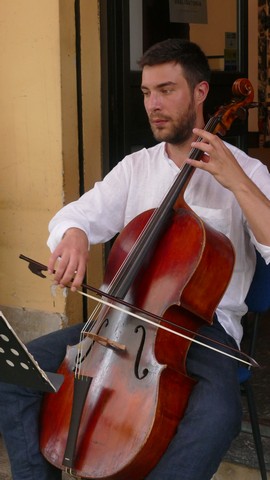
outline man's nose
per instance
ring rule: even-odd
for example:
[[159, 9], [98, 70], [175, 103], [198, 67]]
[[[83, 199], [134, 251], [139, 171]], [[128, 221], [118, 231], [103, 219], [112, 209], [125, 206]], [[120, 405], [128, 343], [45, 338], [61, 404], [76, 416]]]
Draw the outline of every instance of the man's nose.
[[155, 92], [151, 92], [147, 101], [147, 110], [150, 112], [158, 110], [160, 110], [161, 107], [160, 96], [159, 94]]

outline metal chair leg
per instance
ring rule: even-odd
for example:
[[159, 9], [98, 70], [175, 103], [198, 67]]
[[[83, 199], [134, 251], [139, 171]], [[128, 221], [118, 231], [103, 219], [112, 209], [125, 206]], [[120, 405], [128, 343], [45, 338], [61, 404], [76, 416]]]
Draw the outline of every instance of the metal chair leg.
[[256, 451], [262, 480], [267, 480], [267, 474], [265, 462], [262, 442], [258, 416], [255, 404], [254, 396], [252, 387], [249, 381], [245, 381], [242, 385], [245, 391], [247, 399], [252, 430]]

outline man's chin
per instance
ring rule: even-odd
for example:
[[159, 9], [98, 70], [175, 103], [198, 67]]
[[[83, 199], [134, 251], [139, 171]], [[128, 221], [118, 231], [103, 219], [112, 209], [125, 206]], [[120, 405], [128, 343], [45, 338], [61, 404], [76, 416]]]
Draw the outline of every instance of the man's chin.
[[152, 132], [154, 137], [157, 142], [159, 142], [166, 141], [167, 137], [168, 137], [165, 132], [159, 131], [161, 130], [152, 129]]
[[164, 128], [152, 128], [152, 132], [154, 137], [157, 142], [161, 142], [174, 143], [178, 143], [179, 137], [178, 139], [178, 135], [173, 135], [172, 132], [170, 132]]
[[153, 135], [156, 141], [158, 142], [175, 143], [171, 137], [165, 134], [161, 134], [160, 132], [158, 133], [153, 133]]

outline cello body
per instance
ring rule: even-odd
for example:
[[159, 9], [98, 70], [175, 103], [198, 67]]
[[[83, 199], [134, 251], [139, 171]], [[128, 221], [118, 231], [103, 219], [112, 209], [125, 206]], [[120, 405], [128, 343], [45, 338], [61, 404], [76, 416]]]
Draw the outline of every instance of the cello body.
[[[48, 461], [57, 467], [82, 478], [120, 480], [142, 480], [155, 466], [168, 446], [184, 413], [195, 381], [187, 376], [185, 362], [191, 340], [163, 330], [129, 315], [129, 310], [120, 313], [112, 308], [102, 307], [97, 335], [103, 338], [108, 338], [123, 348], [102, 344], [86, 337], [80, 343], [81, 355], [79, 359], [81, 371], [78, 379], [74, 375], [74, 365], [78, 358], [78, 346], [68, 347], [66, 356], [59, 370], [66, 379], [57, 394], [46, 394], [42, 408], [40, 445], [42, 453]], [[232, 273], [234, 262], [234, 250], [227, 237], [206, 225], [187, 207], [179, 205], [172, 211], [165, 228], [142, 263], [124, 298], [131, 304], [161, 317], [160, 324], [170, 322], [172, 330], [178, 331], [178, 326], [190, 329], [196, 334], [201, 325], [212, 322], [214, 312], [226, 289]], [[128, 224], [115, 242], [109, 257], [102, 290], [106, 289], [121, 268], [133, 246], [153, 214], [151, 210], [141, 214]], [[72, 457], [66, 454], [67, 441], [73, 422], [74, 398], [84, 382], [88, 384], [85, 390], [83, 405], [79, 416]]]

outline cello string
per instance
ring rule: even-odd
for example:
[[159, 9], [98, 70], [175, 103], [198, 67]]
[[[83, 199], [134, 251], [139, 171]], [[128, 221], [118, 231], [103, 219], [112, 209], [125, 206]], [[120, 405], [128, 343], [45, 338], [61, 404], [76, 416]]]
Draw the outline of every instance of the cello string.
[[[103, 318], [104, 320], [104, 314], [102, 319], [98, 315], [102, 307], [102, 304], [98, 304], [91, 313], [86, 322], [80, 333], [80, 339], [78, 347], [78, 352], [75, 361], [75, 375], [80, 376], [81, 374], [83, 355], [83, 347], [85, 344], [84, 339], [85, 341], [85, 337], [84, 332], [86, 332], [93, 331], [95, 327], [98, 327], [98, 324], [102, 324]], [[91, 346], [94, 342], [93, 339], [90, 343], [90, 348], [92, 348]], [[108, 307], [106, 310], [108, 311]]]
[[[98, 332], [104, 321], [107, 315], [110, 310], [110, 305], [106, 306], [105, 311], [102, 311], [102, 316], [99, 315], [98, 318], [94, 318], [100, 311], [102, 307], [102, 302], [98, 302], [100, 303], [94, 309], [80, 333], [80, 340], [78, 345], [77, 354], [75, 359], [74, 366], [75, 376], [80, 377], [84, 375], [82, 372], [83, 364], [84, 359], [85, 359], [95, 343], [95, 339], [86, 338], [85, 332], [94, 332], [98, 337]], [[83, 355], [83, 347], [87, 351]], [[85, 344], [87, 344], [87, 350]]]
[[[77, 289], [77, 293], [87, 297], [111, 308], [113, 308], [123, 313], [127, 313], [127, 314], [144, 322], [166, 331], [175, 335], [183, 338], [198, 344], [205, 347], [236, 360], [245, 364], [249, 366], [259, 366], [253, 358], [251, 363], [241, 358], [235, 356], [211, 346], [204, 343], [196, 339], [175, 331], [163, 325], [158, 324], [151, 320], [145, 318], [135, 313], [122, 308], [114, 304], [112, 304], [106, 301], [93, 296]], [[243, 352], [239, 351], [239, 355], [243, 355]], [[210, 341], [215, 342], [214, 340], [210, 339]], [[174, 326], [178, 327], [177, 325]]]

